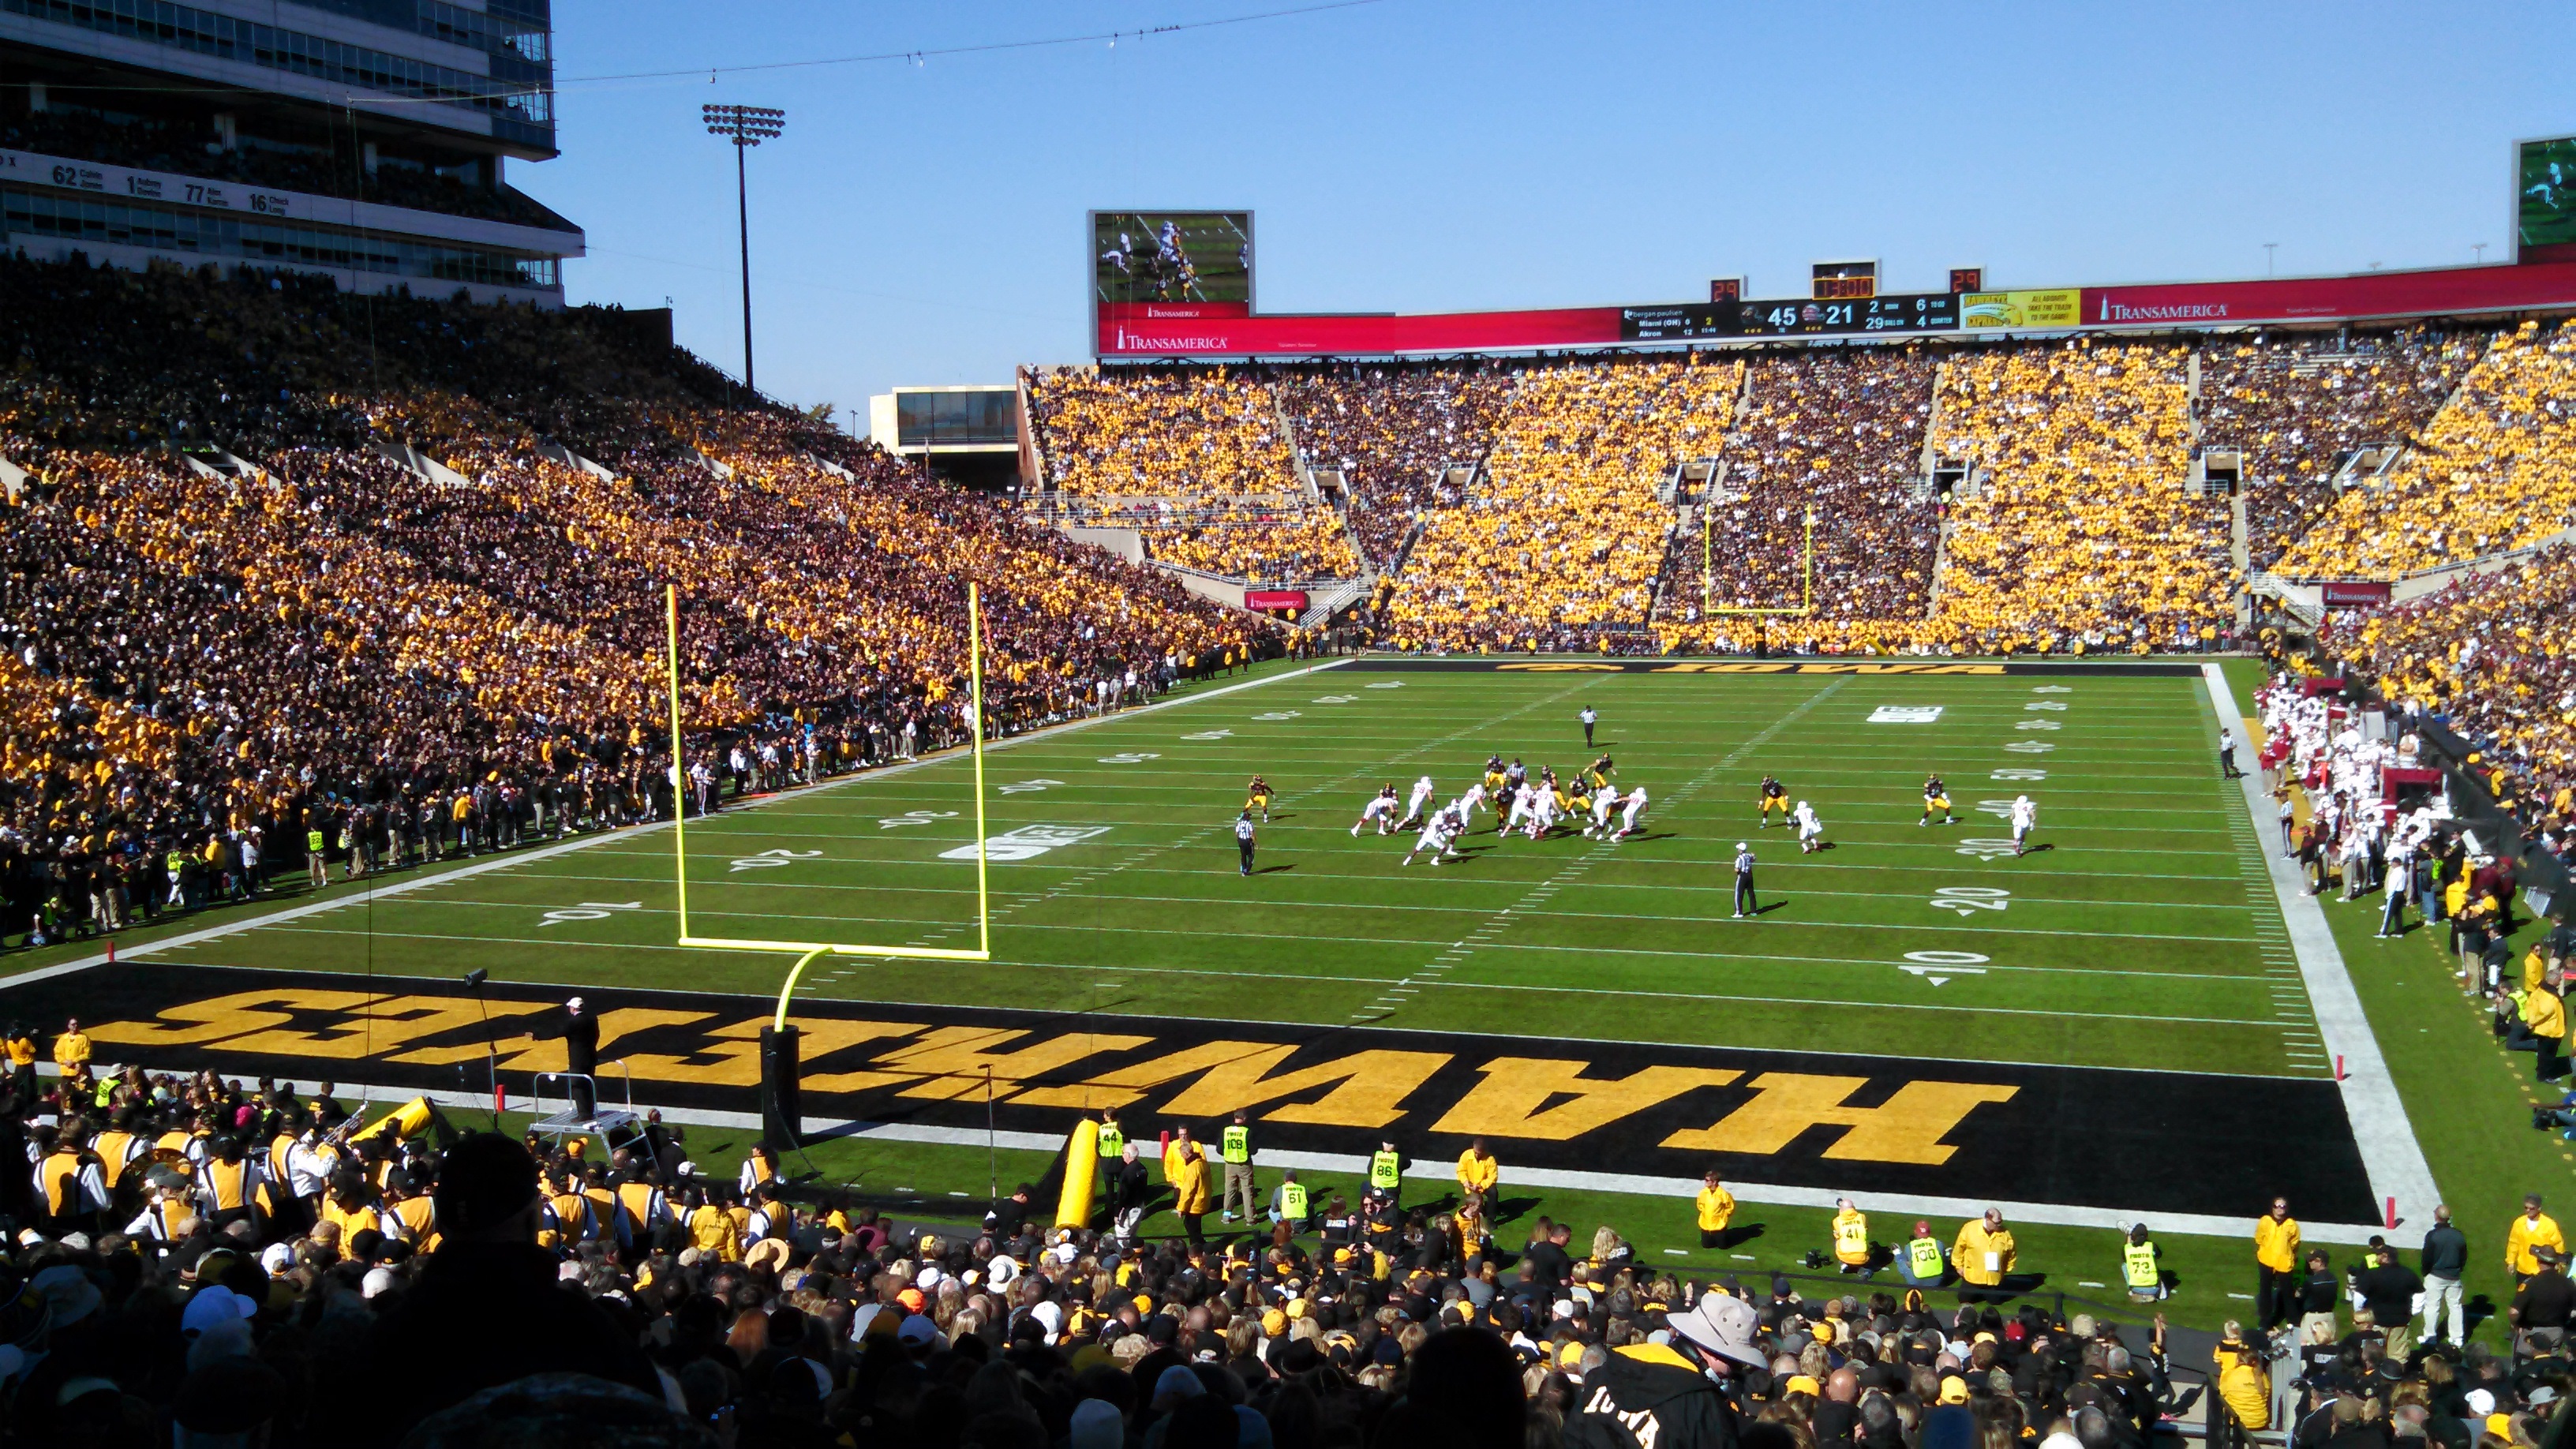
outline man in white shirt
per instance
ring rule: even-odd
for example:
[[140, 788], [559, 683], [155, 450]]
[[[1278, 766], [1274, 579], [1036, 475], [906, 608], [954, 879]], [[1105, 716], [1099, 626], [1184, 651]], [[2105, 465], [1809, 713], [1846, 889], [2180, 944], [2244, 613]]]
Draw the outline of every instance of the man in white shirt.
[[1636, 832], [1639, 819], [1648, 802], [1648, 792], [1640, 784], [1628, 794], [1622, 814], [1620, 828], [1613, 839], [1623, 839]]
[[1436, 787], [1431, 777], [1426, 774], [1418, 778], [1411, 788], [1410, 796], [1403, 819], [1396, 826], [1400, 829], [1412, 825], [1423, 818], [1423, 812], [1436, 793]]
[[2013, 804], [2010, 820], [2014, 852], [2017, 857], [2025, 854], [2027, 838], [2035, 824], [2036, 812], [2035, 803], [2026, 794], [2017, 796]]

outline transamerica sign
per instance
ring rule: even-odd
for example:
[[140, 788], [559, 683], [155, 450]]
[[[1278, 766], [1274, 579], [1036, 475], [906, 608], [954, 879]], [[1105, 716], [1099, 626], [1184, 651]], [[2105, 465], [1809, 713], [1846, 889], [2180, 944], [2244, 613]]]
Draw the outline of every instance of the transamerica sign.
[[2345, 276], [2082, 289], [2082, 326], [2160, 328], [2435, 314], [2555, 309], [2576, 305], [2576, 263], [2472, 267], [2402, 272], [2370, 272]]

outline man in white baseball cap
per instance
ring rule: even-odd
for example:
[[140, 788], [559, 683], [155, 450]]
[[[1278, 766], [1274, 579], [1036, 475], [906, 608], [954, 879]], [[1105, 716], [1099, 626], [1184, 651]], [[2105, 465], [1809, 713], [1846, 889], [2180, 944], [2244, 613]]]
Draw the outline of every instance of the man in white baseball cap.
[[1738, 1441], [1738, 1409], [1732, 1398], [1731, 1376], [1738, 1367], [1764, 1366], [1759, 1316], [1749, 1302], [1712, 1291], [1693, 1309], [1669, 1317], [1669, 1344], [1639, 1343], [1617, 1349], [1584, 1377], [1579, 1411], [1566, 1418], [1562, 1438], [1567, 1449], [1728, 1449]]

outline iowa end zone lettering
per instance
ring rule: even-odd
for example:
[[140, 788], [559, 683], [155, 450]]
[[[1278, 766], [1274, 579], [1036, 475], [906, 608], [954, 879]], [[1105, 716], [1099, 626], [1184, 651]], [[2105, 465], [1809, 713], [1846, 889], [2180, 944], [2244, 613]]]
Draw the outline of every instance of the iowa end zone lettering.
[[[2323, 1219], [2373, 1220], [2367, 1178], [2332, 1082], [1892, 1059], [1681, 1046], [1186, 1020], [1140, 1014], [1071, 1016], [1008, 1010], [806, 1001], [799, 1012], [807, 1112], [854, 1120], [982, 1128], [989, 1081], [1003, 1127], [1064, 1133], [1079, 1115], [1114, 1106], [1131, 1122], [1212, 1124], [1245, 1109], [1278, 1148], [1362, 1155], [1393, 1134], [1415, 1155], [1451, 1154], [1481, 1135], [1509, 1161], [1533, 1167], [1693, 1179], [1712, 1166], [1734, 1178], [1831, 1190], [2018, 1199], [2091, 1207], [2249, 1216], [2285, 1190]], [[85, 1020], [100, 1061], [455, 1091], [460, 1063], [478, 1085], [487, 1042], [477, 1005], [441, 981], [124, 963], [0, 991], [0, 1009], [23, 1021]], [[583, 988], [601, 1024], [600, 1059], [632, 1073], [639, 1102], [714, 1110], [753, 1111], [765, 1004], [755, 998]], [[524, 1096], [535, 1073], [563, 1069], [562, 1043], [525, 1041], [519, 1022], [558, 1003], [562, 990], [494, 984], [486, 992], [504, 1085]], [[2338, 1124], [2284, 1135], [2268, 1123]]]

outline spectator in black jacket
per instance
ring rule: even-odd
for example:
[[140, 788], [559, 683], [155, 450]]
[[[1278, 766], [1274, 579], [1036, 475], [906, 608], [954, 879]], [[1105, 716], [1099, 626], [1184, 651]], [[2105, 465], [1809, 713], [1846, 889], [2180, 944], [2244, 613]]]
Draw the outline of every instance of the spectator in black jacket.
[[2387, 1357], [2402, 1361], [2406, 1356], [2415, 1295], [2424, 1289], [2424, 1281], [2412, 1270], [2404, 1266], [2396, 1249], [2381, 1242], [2375, 1247], [2372, 1265], [2359, 1274], [2355, 1287], [2386, 1337]]
[[[2464, 1234], [2451, 1223], [2451, 1210], [2443, 1204], [2435, 1208], [2435, 1224], [2425, 1235], [2421, 1259], [2425, 1298], [2423, 1336], [2427, 1343], [2437, 1338], [2456, 1344], [2465, 1340], [2461, 1283], [2468, 1259], [2468, 1244]], [[2447, 1302], [2447, 1323], [2441, 1320]]]
[[2551, 1352], [2564, 1343], [2572, 1313], [2576, 1315], [2576, 1286], [2566, 1278], [2560, 1256], [2550, 1248], [2535, 1249], [2540, 1270], [2527, 1279], [2507, 1310], [2517, 1334], [2517, 1352], [2535, 1354]]

